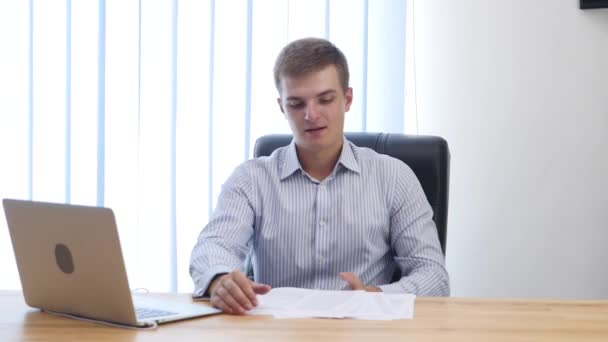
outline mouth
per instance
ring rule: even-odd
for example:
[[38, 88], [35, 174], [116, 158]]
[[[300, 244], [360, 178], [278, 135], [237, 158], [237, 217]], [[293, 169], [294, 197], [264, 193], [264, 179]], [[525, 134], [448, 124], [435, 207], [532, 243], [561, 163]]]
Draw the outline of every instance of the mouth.
[[324, 127], [318, 127], [310, 128], [305, 130], [306, 133], [316, 133], [321, 131], [327, 128], [328, 127], [322, 126]]

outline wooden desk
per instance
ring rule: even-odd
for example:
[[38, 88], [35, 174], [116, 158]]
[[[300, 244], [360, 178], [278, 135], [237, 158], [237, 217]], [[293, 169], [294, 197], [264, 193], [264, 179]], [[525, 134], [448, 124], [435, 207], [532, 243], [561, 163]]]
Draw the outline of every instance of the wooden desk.
[[[20, 293], [16, 291], [0, 291], [0, 341], [167, 341], [171, 342], [186, 341], [356, 341], [378, 342], [383, 341], [562, 341], [608, 341], [608, 301], [574, 301], [506, 300], [454, 298], [420, 298], [416, 300], [415, 316], [414, 320], [384, 321], [369, 321], [314, 319], [292, 319], [282, 320], [259, 316], [240, 316], [219, 315], [161, 325], [156, 331], [134, 331], [104, 326], [46, 314], [26, 306]], [[178, 300], [189, 301], [188, 295], [164, 295]]]

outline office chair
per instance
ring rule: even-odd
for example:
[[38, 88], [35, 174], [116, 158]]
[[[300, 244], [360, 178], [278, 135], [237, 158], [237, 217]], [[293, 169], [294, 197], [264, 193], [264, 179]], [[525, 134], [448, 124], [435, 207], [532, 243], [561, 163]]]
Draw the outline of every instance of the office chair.
[[[359, 147], [368, 147], [379, 153], [386, 154], [402, 161], [410, 167], [418, 178], [433, 210], [433, 217], [437, 230], [442, 250], [445, 256], [446, 250], [448, 201], [450, 152], [447, 143], [442, 137], [430, 136], [407, 135], [392, 133], [345, 133], [345, 137]], [[292, 139], [292, 135], [286, 134], [264, 135], [257, 139], [254, 148], [254, 157], [268, 156], [277, 148], [288, 145]]]

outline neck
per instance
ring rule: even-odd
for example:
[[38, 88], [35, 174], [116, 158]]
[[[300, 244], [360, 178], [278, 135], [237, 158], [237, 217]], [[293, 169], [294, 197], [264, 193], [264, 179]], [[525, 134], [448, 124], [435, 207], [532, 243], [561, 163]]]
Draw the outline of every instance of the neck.
[[307, 150], [296, 145], [296, 149], [300, 163], [305, 172], [316, 179], [322, 181], [329, 176], [335, 167], [342, 151], [343, 143], [342, 143], [334, 148], [317, 151], [313, 151]]

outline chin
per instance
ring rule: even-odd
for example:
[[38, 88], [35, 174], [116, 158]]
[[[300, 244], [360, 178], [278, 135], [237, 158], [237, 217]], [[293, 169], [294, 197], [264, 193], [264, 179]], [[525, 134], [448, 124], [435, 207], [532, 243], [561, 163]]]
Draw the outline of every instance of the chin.
[[342, 142], [342, 138], [339, 139], [339, 141], [328, 136], [312, 137], [304, 136], [299, 139], [296, 143], [305, 148], [310, 149], [318, 150], [330, 148]]

